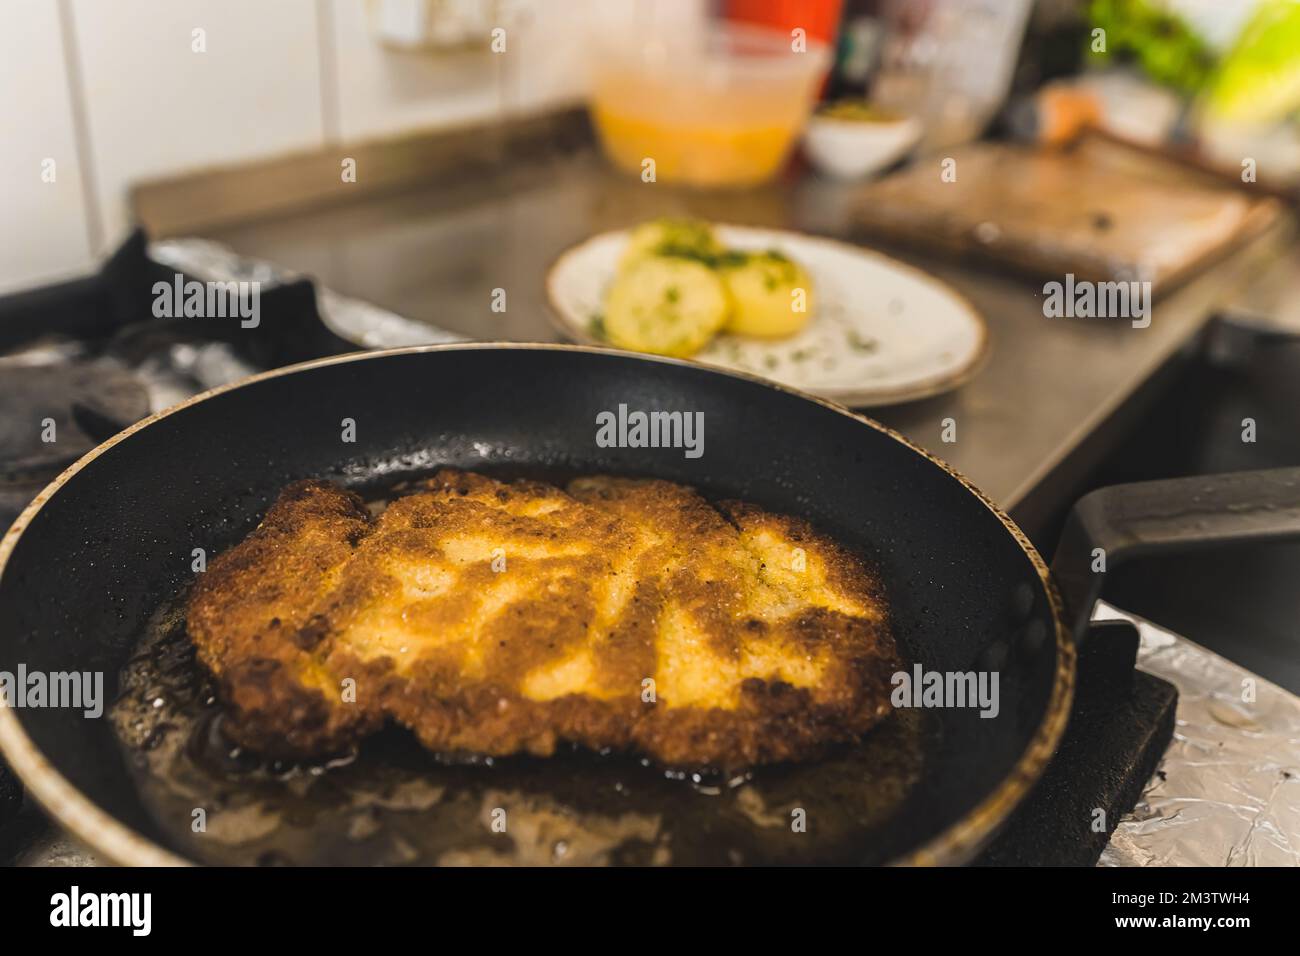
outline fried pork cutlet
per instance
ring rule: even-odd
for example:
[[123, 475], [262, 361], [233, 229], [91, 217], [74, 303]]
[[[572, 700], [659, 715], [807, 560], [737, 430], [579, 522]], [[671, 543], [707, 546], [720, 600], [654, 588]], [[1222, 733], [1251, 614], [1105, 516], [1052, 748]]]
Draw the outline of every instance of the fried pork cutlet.
[[411, 729], [428, 749], [446, 753], [551, 755], [560, 741], [643, 753], [665, 766], [734, 768], [811, 757], [826, 743], [857, 737], [889, 711], [890, 676], [900, 668], [878, 581], [857, 559], [798, 520], [734, 501], [712, 505], [690, 488], [665, 481], [588, 477], [561, 488], [533, 481], [502, 482], [449, 468], [403, 491], [375, 518], [356, 495], [321, 480], [288, 485], [249, 538], [214, 560], [191, 594], [186, 623], [201, 660], [217, 678], [233, 739], [267, 755], [308, 756], [339, 750], [392, 720]]

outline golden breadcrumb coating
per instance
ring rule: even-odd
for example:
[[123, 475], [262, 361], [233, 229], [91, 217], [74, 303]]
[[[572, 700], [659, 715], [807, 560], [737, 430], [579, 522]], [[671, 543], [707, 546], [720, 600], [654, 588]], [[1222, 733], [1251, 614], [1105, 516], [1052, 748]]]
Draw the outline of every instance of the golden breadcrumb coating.
[[688, 487], [664, 481], [589, 476], [560, 487], [533, 481], [506, 482], [446, 468], [401, 492], [376, 518], [356, 495], [324, 481], [301, 481], [287, 487], [249, 538], [213, 561], [190, 595], [187, 623], [201, 660], [217, 676], [232, 737], [264, 753], [303, 757], [338, 750], [391, 721], [409, 727], [426, 747], [439, 752], [551, 755], [559, 741], [638, 752], [668, 766], [734, 768], [813, 756], [826, 743], [856, 738], [889, 711], [890, 677], [900, 666], [878, 581], [858, 559], [800, 521], [739, 502], [712, 504]]

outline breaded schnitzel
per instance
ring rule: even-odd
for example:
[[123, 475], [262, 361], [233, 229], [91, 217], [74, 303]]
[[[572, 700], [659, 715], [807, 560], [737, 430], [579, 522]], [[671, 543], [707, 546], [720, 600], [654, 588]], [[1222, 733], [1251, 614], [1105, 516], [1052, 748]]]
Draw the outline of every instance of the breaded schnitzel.
[[822, 744], [858, 737], [889, 712], [890, 677], [900, 666], [878, 582], [859, 560], [800, 521], [738, 502], [711, 504], [689, 487], [662, 481], [589, 476], [560, 487], [533, 481], [504, 482], [446, 468], [427, 480], [407, 487], [375, 518], [358, 496], [326, 481], [301, 481], [286, 487], [254, 533], [212, 562], [189, 597], [187, 626], [202, 661], [217, 677], [233, 738], [263, 753], [303, 756], [337, 750], [392, 720], [410, 728], [426, 747], [439, 752], [548, 755], [560, 741], [643, 753], [665, 766], [733, 768], [813, 756]]

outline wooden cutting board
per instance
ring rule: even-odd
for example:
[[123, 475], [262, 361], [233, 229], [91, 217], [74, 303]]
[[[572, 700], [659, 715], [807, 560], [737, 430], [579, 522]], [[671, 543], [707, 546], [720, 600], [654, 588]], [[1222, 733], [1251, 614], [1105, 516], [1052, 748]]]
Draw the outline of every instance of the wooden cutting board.
[[[1271, 225], [1282, 211], [1276, 199], [1256, 197], [1181, 167], [1106, 141], [1089, 139], [1064, 152], [997, 143], [976, 144], [954, 151], [950, 157], [931, 156], [862, 189], [852, 212], [853, 224], [865, 235], [988, 262], [1037, 276], [1060, 279], [1066, 272], [1091, 281], [1146, 279], [1155, 291], [1164, 290]], [[955, 182], [941, 179], [945, 157], [954, 160]]]

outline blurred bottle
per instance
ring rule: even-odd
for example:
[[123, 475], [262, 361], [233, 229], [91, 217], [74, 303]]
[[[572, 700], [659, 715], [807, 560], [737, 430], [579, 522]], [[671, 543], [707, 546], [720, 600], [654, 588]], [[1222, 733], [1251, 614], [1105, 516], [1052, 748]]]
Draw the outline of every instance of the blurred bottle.
[[846, 0], [843, 6], [835, 49], [835, 62], [822, 97], [829, 102], [844, 100], [866, 100], [872, 79], [879, 65], [885, 31], [885, 26], [880, 17], [881, 0]]
[[880, 68], [872, 88], [872, 99], [883, 107], [919, 119], [925, 128], [920, 148], [932, 151], [978, 138], [1006, 98], [1033, 0], [887, 0], [881, 7], [886, 31]]

